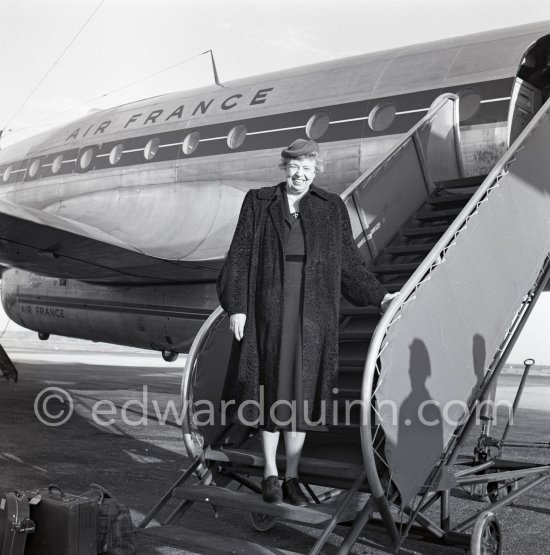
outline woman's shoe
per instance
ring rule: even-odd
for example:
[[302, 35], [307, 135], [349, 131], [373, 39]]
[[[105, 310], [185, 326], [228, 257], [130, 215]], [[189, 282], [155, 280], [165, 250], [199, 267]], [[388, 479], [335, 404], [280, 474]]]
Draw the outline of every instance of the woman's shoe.
[[297, 479], [298, 478], [292, 478], [283, 481], [282, 489], [283, 493], [283, 500], [288, 503], [298, 506], [305, 506], [309, 505], [309, 502], [302, 490]]
[[278, 503], [282, 501], [282, 493], [280, 484], [277, 476], [273, 475], [265, 478], [261, 481], [262, 492], [263, 500], [269, 503]]

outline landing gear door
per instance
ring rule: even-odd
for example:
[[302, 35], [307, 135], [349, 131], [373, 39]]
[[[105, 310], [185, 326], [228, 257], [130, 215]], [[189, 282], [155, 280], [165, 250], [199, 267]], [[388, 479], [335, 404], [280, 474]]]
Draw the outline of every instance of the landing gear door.
[[534, 116], [542, 105], [541, 91], [529, 83], [517, 77], [515, 82], [512, 96], [509, 138], [509, 144], [512, 144]]

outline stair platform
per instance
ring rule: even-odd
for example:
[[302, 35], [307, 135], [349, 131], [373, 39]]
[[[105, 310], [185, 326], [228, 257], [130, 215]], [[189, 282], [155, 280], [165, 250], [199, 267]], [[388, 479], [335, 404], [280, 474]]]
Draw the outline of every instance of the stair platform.
[[472, 196], [471, 194], [467, 193], [456, 193], [452, 194], [441, 195], [435, 196], [428, 199], [427, 204], [436, 206], [443, 205], [458, 203], [466, 204]]
[[462, 188], [480, 186], [488, 175], [478, 175], [469, 177], [437, 182], [435, 183], [437, 190], [443, 190], [457, 188]]
[[344, 307], [340, 309], [340, 316], [380, 316], [380, 308], [376, 307], [358, 307], [354, 306], [352, 307]]
[[407, 274], [411, 275], [416, 269], [419, 265], [419, 263], [410, 263], [408, 264], [384, 264], [372, 266], [370, 269], [370, 271], [376, 274]]
[[437, 236], [441, 235], [448, 229], [448, 225], [443, 225], [439, 226], [430, 226], [414, 228], [409, 228], [403, 229], [399, 234], [406, 237], [416, 237], [433, 236]]
[[459, 215], [462, 210], [461, 208], [456, 208], [452, 209], [438, 210], [426, 211], [422, 211], [417, 213], [414, 217], [414, 220], [425, 221], [454, 218]]
[[400, 291], [403, 287], [405, 285], [406, 281], [399, 281], [401, 282], [389, 283], [383, 283], [383, 285], [388, 292], [392, 293]]
[[[301, 476], [306, 476], [310, 477], [318, 476], [322, 477], [326, 475], [328, 470], [341, 478], [353, 481], [360, 475], [363, 467], [359, 460], [360, 452], [355, 453], [355, 457], [349, 457], [352, 459], [358, 459], [353, 462], [320, 458], [307, 455], [307, 449], [313, 449], [308, 446], [304, 448], [304, 453], [300, 461], [299, 471]], [[239, 466], [245, 466], [263, 469], [264, 465], [264, 458], [262, 453], [253, 449], [248, 448], [244, 449], [234, 448], [208, 448], [204, 451], [206, 460], [229, 463]], [[285, 467], [285, 457], [283, 453], [277, 454], [277, 463], [281, 470]], [[317, 446], [313, 448], [318, 452]], [[313, 439], [313, 436], [307, 439]]]
[[422, 255], [429, 253], [435, 244], [436, 243], [430, 244], [423, 244], [417, 245], [415, 244], [411, 245], [391, 246], [384, 249], [383, 253], [386, 254], [406, 256]]
[[[314, 504], [304, 507], [295, 506], [287, 503], [266, 503], [259, 494], [241, 490], [233, 491], [223, 487], [199, 485], [191, 485], [173, 489], [173, 497], [177, 499], [210, 504], [219, 508], [223, 507], [268, 515], [284, 520], [312, 525], [319, 525], [329, 521], [338, 508], [338, 504]], [[345, 519], [350, 519], [348, 514]]]
[[340, 331], [337, 338], [341, 341], [352, 340], [356, 340], [369, 341], [372, 337], [374, 333], [374, 330], [366, 331]]
[[296, 552], [260, 544], [242, 539], [238, 539], [217, 534], [211, 534], [178, 525], [164, 525], [162, 526], [152, 526], [136, 531], [141, 536], [171, 546], [183, 548], [189, 551], [194, 551], [203, 555], [301, 555]]

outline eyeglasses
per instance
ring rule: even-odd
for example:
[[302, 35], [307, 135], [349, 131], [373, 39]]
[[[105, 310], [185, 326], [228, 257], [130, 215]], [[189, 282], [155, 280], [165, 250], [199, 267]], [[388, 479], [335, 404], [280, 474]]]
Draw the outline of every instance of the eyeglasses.
[[307, 174], [312, 174], [316, 171], [315, 167], [307, 166], [303, 166], [299, 164], [295, 163], [292, 163], [288, 164], [287, 169], [290, 171], [296, 172], [300, 170]]

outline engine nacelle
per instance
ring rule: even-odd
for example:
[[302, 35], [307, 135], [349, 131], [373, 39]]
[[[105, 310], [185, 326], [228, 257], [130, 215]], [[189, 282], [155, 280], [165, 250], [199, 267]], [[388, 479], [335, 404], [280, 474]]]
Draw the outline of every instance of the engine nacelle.
[[9, 317], [19, 325], [42, 334], [58, 335], [173, 353], [187, 352], [202, 323], [219, 304], [214, 283], [170, 285], [145, 285], [139, 286], [107, 285], [45, 277], [17, 269], [9, 269], [2, 274], [2, 304]]

